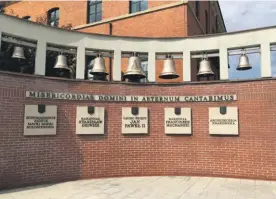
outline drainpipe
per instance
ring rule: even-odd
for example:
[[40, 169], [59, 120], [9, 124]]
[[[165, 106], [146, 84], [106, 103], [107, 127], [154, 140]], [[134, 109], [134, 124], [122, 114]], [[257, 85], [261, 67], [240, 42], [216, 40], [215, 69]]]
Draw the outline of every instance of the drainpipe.
[[[109, 81], [113, 80], [112, 79], [112, 57], [110, 57], [109, 60]], [[112, 23], [109, 23], [109, 35], [112, 35], [113, 26]]]

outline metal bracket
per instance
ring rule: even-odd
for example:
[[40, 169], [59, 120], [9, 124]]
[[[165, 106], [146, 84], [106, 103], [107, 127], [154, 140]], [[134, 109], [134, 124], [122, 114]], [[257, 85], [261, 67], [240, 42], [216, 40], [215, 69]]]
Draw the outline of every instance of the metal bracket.
[[38, 107], [38, 111], [41, 115], [42, 114], [46, 112], [46, 105], [44, 104], [39, 104]]

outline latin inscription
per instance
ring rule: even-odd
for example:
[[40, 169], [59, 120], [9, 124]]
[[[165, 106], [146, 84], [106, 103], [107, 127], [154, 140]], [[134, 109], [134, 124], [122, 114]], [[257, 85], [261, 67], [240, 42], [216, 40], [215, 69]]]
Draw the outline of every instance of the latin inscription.
[[63, 93], [44, 92], [30, 91], [26, 91], [26, 97], [31, 98], [53, 99], [66, 100], [76, 100], [99, 101], [103, 101], [126, 102], [162, 102], [166, 103], [177, 102], [213, 102], [228, 101], [232, 101], [237, 100], [237, 96], [232, 94], [228, 95], [221, 95], [199, 96], [130, 96], [108, 95], [95, 95], [85, 94]]

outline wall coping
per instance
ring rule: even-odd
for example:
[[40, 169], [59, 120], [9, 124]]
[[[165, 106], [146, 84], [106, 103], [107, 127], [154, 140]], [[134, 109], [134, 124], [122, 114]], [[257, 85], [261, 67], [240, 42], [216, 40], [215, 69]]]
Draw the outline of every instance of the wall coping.
[[79, 82], [95, 84], [93, 83], [108, 84], [116, 84], [127, 85], [154, 86], [170, 86], [191, 85], [208, 85], [215, 84], [234, 83], [232, 84], [247, 82], [255, 82], [272, 80], [276, 80], [276, 77], [258, 78], [247, 79], [227, 80], [204, 81], [196, 82], [145, 82], [138, 83], [134, 82], [130, 82], [110, 81], [88, 80], [78, 79], [69, 79], [56, 77], [52, 77], [39, 75], [29, 74], [25, 74], [21, 73], [4, 71], [0, 71], [0, 75], [3, 75], [12, 76], [16, 78], [22, 78], [38, 78], [48, 80], [52, 80], [68, 82], [76, 82], [81, 83]]
[[13, 16], [0, 13], [0, 17], [10, 18], [10, 20], [17, 20], [23, 23], [28, 23], [36, 26], [40, 26], [54, 30], [56, 30], [62, 32], [68, 32], [83, 35], [92, 35], [105, 37], [114, 38], [125, 38], [149, 40], [169, 40], [173, 41], [175, 39], [190, 39], [188, 38], [196, 39], [200, 39], [204, 38], [215, 37], [239, 34], [242, 33], [255, 32], [265, 30], [276, 29], [276, 25], [272, 26], [269, 26], [258, 28], [249, 29], [237, 31], [227, 32], [212, 34], [199, 35], [180, 37], [142, 37], [124, 36], [108, 35], [104, 34], [92, 33], [80, 32], [76, 30], [68, 30], [60, 28], [42, 24], [38, 24], [38, 23], [32, 21], [26, 20]]

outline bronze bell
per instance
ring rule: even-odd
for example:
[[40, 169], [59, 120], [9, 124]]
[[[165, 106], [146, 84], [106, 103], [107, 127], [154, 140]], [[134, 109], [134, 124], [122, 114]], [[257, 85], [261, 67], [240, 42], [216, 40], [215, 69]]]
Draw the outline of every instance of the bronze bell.
[[237, 70], [248, 70], [252, 68], [252, 67], [249, 63], [249, 59], [247, 55], [246, 55], [244, 51], [243, 50], [242, 54], [239, 59], [239, 64], [237, 68]]
[[90, 74], [95, 75], [101, 76], [105, 76], [109, 74], [106, 72], [105, 61], [102, 56], [101, 54], [98, 54], [96, 58], [93, 60], [94, 62], [91, 61], [89, 65], [93, 64], [92, 65], [92, 71], [91, 69]]
[[12, 56], [12, 58], [21, 59], [26, 59], [25, 54], [24, 56], [24, 51], [23, 47], [18, 46], [17, 45], [14, 49]]
[[208, 61], [207, 58], [203, 58], [200, 63], [199, 70], [197, 74], [197, 76], [205, 76], [205, 77], [214, 75], [214, 71], [213, 73], [211, 66], [209, 59]]
[[146, 77], [146, 76], [143, 71], [141, 67], [141, 61], [139, 57], [138, 57], [136, 53], [132, 53], [134, 54], [129, 58], [127, 70], [123, 77], [134, 81], [142, 79]]
[[54, 67], [56, 69], [61, 69], [70, 70], [70, 69], [67, 64], [67, 57], [64, 55], [58, 55], [57, 60], [56, 58], [56, 63]]
[[159, 74], [159, 78], [164, 79], [174, 79], [179, 77], [179, 76], [176, 72], [175, 63], [172, 56], [171, 55], [167, 55], [165, 60], [164, 63], [163, 69], [160, 75]]

